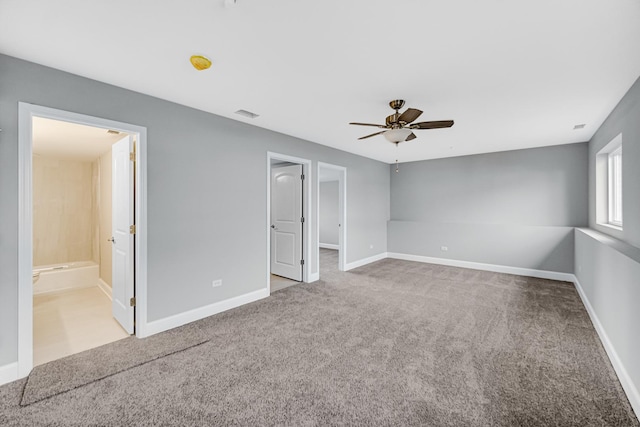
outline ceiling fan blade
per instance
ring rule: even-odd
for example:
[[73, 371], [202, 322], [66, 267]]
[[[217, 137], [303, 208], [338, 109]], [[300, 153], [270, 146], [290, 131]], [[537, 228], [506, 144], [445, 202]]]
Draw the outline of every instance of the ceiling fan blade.
[[422, 111], [417, 109], [409, 108], [398, 117], [398, 121], [404, 122], [408, 124], [412, 122], [418, 118], [422, 113]]
[[448, 128], [453, 126], [454, 122], [453, 120], [446, 120], [444, 121], [437, 121], [421, 122], [413, 124], [408, 127], [411, 129], [429, 129]]
[[365, 123], [353, 122], [348, 123], [351, 125], [369, 126], [371, 126], [381, 128], [386, 128], [386, 126], [384, 125], [375, 124]]
[[368, 138], [384, 133], [386, 131], [381, 131], [376, 133], [375, 133], [365, 136], [358, 138], [358, 140], [362, 140]]
[[412, 132], [405, 140], [406, 141], [410, 141], [414, 139], [416, 139], [416, 135]]

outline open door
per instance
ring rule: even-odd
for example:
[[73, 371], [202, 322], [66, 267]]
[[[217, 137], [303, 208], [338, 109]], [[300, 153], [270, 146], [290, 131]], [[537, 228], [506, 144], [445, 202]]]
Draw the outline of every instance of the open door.
[[134, 189], [133, 185], [134, 173], [134, 162], [130, 160], [130, 155], [133, 151], [133, 142], [130, 135], [112, 145], [112, 257], [112, 310], [113, 316], [129, 334], [134, 334], [134, 231], [132, 227], [134, 223]]
[[302, 280], [303, 259], [302, 254], [302, 227], [303, 223], [302, 204], [302, 181], [303, 169], [302, 164], [273, 168], [271, 174], [271, 273], [298, 281]]

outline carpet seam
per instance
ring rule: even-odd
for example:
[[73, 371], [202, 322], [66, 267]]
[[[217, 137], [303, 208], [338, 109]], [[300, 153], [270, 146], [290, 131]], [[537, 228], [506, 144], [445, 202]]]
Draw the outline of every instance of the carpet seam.
[[118, 374], [147, 364], [172, 355], [189, 350], [193, 348], [210, 342], [210, 338], [200, 343], [195, 344], [179, 350], [145, 361], [124, 369], [101, 377], [88, 382], [54, 394], [34, 401], [29, 403], [23, 404], [24, 396], [25, 391], [29, 382], [30, 376], [27, 379], [23, 388], [22, 394], [19, 406], [22, 407], [26, 407], [60, 395], [69, 392], [105, 379]]

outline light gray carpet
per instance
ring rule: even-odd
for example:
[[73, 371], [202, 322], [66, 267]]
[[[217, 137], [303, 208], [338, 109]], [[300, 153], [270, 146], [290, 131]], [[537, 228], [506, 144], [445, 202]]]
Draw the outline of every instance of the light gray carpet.
[[193, 325], [186, 325], [164, 333], [143, 339], [132, 337], [120, 340], [113, 343], [63, 358], [35, 367], [30, 374], [25, 385], [20, 405], [26, 406], [42, 400], [68, 391], [171, 354], [185, 350], [208, 341], [202, 332]]
[[387, 259], [347, 273], [337, 272], [334, 253], [322, 251], [321, 281], [289, 287], [264, 300], [191, 324], [209, 338], [209, 342], [156, 360], [25, 407], [19, 406], [24, 380], [0, 387], [0, 425], [423, 425], [434, 426], [639, 426], [574, 287], [567, 283]]

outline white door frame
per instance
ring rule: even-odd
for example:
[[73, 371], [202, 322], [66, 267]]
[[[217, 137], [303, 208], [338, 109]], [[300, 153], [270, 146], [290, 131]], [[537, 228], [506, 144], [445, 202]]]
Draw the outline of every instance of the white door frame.
[[33, 314], [32, 253], [33, 239], [32, 166], [32, 118], [37, 117], [57, 120], [124, 132], [137, 136], [135, 187], [136, 185], [135, 207], [136, 237], [135, 241], [136, 337], [147, 337], [147, 162], [147, 129], [143, 127], [27, 103], [19, 101], [18, 106], [19, 115], [18, 140], [18, 194], [19, 198], [18, 215], [18, 378], [27, 377], [33, 367]]
[[[347, 168], [340, 166], [322, 162], [318, 162], [317, 169], [318, 167], [317, 198], [317, 212], [316, 216], [317, 220], [317, 229], [318, 241], [319, 243], [320, 211], [320, 171], [322, 168], [335, 170], [339, 171], [339, 205], [340, 209], [339, 214], [340, 227], [339, 232], [339, 263], [338, 267], [339, 271], [345, 271], [347, 246]], [[319, 255], [319, 249], [317, 252], [317, 259], [318, 271], [320, 266]]]
[[267, 198], [266, 221], [265, 227], [267, 239], [266, 246], [267, 251], [266, 264], [266, 284], [269, 294], [271, 294], [270, 280], [271, 260], [271, 172], [271, 160], [277, 160], [299, 164], [303, 165], [303, 173], [305, 176], [303, 183], [303, 216], [305, 220], [303, 224], [303, 258], [305, 261], [303, 268], [303, 282], [307, 283], [311, 282], [313, 278], [310, 269], [310, 265], [309, 261], [312, 250], [310, 227], [311, 221], [311, 199], [312, 161], [310, 160], [272, 152], [267, 152], [267, 168], [266, 175], [267, 189], [266, 194]]

